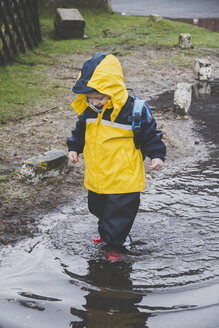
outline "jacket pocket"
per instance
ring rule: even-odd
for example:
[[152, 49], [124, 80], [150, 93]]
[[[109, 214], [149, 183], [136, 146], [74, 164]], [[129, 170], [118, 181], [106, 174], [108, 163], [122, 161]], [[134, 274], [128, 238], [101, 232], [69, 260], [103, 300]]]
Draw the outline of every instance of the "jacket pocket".
[[124, 149], [122, 149], [123, 156], [126, 161], [126, 168], [128, 168], [128, 170], [129, 174], [134, 175], [134, 169], [131, 161], [129, 157], [128, 152]]

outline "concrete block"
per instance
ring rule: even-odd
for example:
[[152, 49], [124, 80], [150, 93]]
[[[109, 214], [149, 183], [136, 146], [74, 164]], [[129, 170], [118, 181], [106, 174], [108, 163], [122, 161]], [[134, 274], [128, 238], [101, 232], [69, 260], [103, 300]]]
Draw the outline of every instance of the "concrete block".
[[78, 9], [73, 9], [57, 8], [56, 15], [57, 20], [63, 29], [64, 28], [84, 28], [85, 26], [85, 22], [83, 18]]
[[179, 44], [180, 48], [182, 48], [187, 49], [192, 47], [191, 35], [188, 33], [181, 33], [179, 36]]
[[180, 115], [186, 115], [189, 110], [191, 103], [192, 93], [192, 89], [191, 84], [187, 83], [178, 83], [175, 90], [174, 95], [174, 106], [173, 108], [176, 113]]
[[84, 36], [85, 21], [84, 20], [78, 9], [72, 9], [58, 8], [56, 12], [56, 18], [54, 22], [54, 25], [57, 33], [60, 37], [65, 38], [83, 38]]
[[208, 59], [197, 58], [195, 59], [194, 70], [196, 74], [198, 79], [202, 81], [206, 81], [210, 79], [211, 77], [211, 64]]
[[67, 38], [85, 38], [86, 36], [84, 34], [84, 29], [73, 28], [69, 29], [63, 28], [56, 22], [58, 21], [54, 21], [54, 25], [56, 29], [57, 34], [62, 38], [66, 39]]
[[149, 17], [149, 21], [153, 23], [163, 20], [163, 17], [160, 15], [155, 14], [151, 14]]
[[24, 162], [20, 170], [20, 175], [21, 179], [25, 181], [26, 183], [35, 184], [39, 183], [42, 179], [49, 177], [54, 177], [58, 175], [67, 171], [68, 163], [68, 159], [65, 153], [61, 151], [55, 149], [50, 151], [46, 152], [42, 155], [36, 156], [29, 159]]

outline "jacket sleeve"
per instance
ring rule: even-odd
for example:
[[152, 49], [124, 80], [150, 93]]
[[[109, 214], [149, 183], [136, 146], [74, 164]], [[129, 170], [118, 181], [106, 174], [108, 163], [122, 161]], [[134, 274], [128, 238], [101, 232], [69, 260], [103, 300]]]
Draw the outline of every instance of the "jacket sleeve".
[[140, 147], [144, 160], [146, 156], [150, 158], [151, 159], [155, 158], [159, 158], [163, 160], [164, 161], [165, 160], [166, 152], [166, 147], [163, 141], [161, 140], [163, 135], [161, 131], [157, 129], [157, 124], [155, 120], [152, 116], [150, 110], [145, 107], [144, 108], [142, 114], [142, 126], [140, 134]]
[[79, 116], [79, 120], [77, 121], [75, 129], [72, 132], [72, 133], [71, 137], [67, 138], [67, 142], [68, 150], [71, 151], [75, 151], [79, 154], [83, 152], [83, 150], [85, 142], [85, 133], [86, 125], [85, 120], [83, 116]]

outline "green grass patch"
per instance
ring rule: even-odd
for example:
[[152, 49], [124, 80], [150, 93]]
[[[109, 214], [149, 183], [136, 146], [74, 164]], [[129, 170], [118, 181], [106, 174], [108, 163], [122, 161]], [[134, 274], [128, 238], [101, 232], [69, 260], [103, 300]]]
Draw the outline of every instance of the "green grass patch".
[[8, 175], [1, 175], [0, 178], [0, 183], [3, 182], [8, 181], [9, 177]]
[[0, 183], [9, 181], [9, 180], [15, 176], [18, 172], [19, 171], [15, 170], [14, 171], [6, 175], [0, 175]]
[[[194, 56], [197, 52], [201, 53], [200, 48], [210, 48], [218, 47], [219, 38], [218, 34], [199, 27], [183, 23], [167, 20], [160, 21], [154, 24], [150, 23], [149, 18], [145, 17], [133, 17], [97, 11], [85, 10], [80, 10], [86, 22], [85, 34], [89, 37], [85, 39], [60, 40], [55, 34], [54, 23], [55, 16], [54, 11], [49, 13], [41, 14], [40, 21], [43, 40], [37, 49], [24, 55], [20, 55], [14, 63], [4, 67], [0, 67], [0, 124], [12, 120], [31, 115], [35, 111], [39, 111], [39, 108], [44, 108], [50, 99], [56, 95], [64, 95], [67, 91], [62, 81], [52, 79], [49, 73], [50, 67], [62, 64], [62, 55], [71, 55], [75, 53], [86, 53], [90, 55], [97, 51], [108, 51], [116, 55], [121, 56], [137, 50], [142, 46], [147, 45], [152, 45], [168, 47], [176, 47], [178, 44], [178, 38], [180, 33], [190, 33], [192, 37], [192, 43], [195, 49], [183, 50], [185, 55], [190, 56]], [[189, 64], [189, 58], [174, 58], [175, 62], [182, 59], [185, 65]]]
[[0, 100], [0, 123], [2, 124], [10, 120], [15, 120], [29, 116], [35, 112], [37, 107], [39, 111], [45, 109], [45, 105], [49, 98], [54, 96], [54, 94], [62, 94], [64, 89], [61, 83], [57, 80], [53, 80], [46, 72], [49, 68], [49, 65], [55, 64], [56, 61], [38, 50], [35, 50], [35, 52], [20, 56], [14, 63], [4, 67], [0, 67], [0, 91], [1, 95]]

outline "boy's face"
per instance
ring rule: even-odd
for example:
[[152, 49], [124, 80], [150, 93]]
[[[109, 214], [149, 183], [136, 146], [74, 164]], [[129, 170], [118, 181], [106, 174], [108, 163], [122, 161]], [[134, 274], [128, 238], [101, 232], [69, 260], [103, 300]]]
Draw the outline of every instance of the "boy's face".
[[92, 93], [87, 93], [86, 95], [88, 102], [89, 102], [99, 109], [101, 109], [104, 105], [106, 101], [110, 99], [110, 97], [104, 94], [96, 93], [90, 92]]

